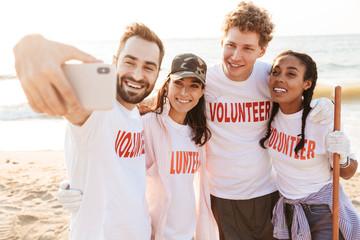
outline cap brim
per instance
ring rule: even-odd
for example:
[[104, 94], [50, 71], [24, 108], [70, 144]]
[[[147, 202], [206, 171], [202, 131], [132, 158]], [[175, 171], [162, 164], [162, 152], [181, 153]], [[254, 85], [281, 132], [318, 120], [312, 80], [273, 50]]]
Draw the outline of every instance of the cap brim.
[[206, 86], [206, 84], [204, 80], [198, 75], [193, 72], [189, 72], [186, 71], [182, 72], [178, 72], [171, 74], [170, 73], [170, 77], [172, 80], [176, 80], [181, 79], [187, 77], [193, 77], [197, 78], [200, 82]]

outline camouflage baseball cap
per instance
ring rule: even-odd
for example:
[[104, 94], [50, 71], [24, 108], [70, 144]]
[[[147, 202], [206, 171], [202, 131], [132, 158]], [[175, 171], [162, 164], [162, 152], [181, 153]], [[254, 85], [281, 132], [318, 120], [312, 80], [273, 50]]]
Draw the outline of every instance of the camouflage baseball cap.
[[198, 79], [205, 85], [207, 66], [204, 60], [194, 54], [188, 53], [184, 53], [186, 54], [182, 54], [178, 55], [173, 59], [170, 73], [169, 74], [171, 79], [176, 80], [181, 79], [187, 77], [194, 77]]

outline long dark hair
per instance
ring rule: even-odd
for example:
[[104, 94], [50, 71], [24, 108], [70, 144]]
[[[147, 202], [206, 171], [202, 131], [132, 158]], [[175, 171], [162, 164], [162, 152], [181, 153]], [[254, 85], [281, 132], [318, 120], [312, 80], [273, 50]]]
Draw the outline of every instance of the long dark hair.
[[[304, 107], [302, 116], [301, 139], [296, 146], [294, 150], [296, 154], [304, 147], [305, 135], [305, 131], [306, 119], [311, 109], [310, 105], [313, 95], [317, 80], [317, 69], [316, 64], [311, 57], [306, 54], [302, 53], [294, 52], [289, 50], [279, 54], [275, 59], [274, 62], [279, 58], [283, 56], [294, 56], [304, 65], [306, 69], [303, 80], [311, 80], [311, 87], [306, 90], [304, 90], [302, 95], [303, 107]], [[264, 144], [266, 140], [270, 137], [271, 133], [271, 124], [275, 116], [278, 112], [279, 108], [279, 104], [274, 102], [269, 121], [267, 127], [267, 131], [265, 136], [259, 142], [262, 147], [266, 149]]]
[[[205, 100], [204, 93], [199, 100], [196, 106], [189, 111], [186, 115], [185, 120], [185, 124], [189, 125], [192, 130], [193, 135], [192, 139], [196, 145], [202, 146], [209, 140], [211, 136], [211, 132], [207, 126], [206, 121]], [[170, 82], [170, 78], [169, 74], [163, 85], [159, 90], [155, 99], [151, 99], [145, 106], [143, 105], [139, 107], [141, 115], [143, 115], [150, 111], [154, 112], [158, 114], [162, 114], [164, 106], [167, 100], [168, 88]], [[206, 87], [202, 83], [202, 88]]]

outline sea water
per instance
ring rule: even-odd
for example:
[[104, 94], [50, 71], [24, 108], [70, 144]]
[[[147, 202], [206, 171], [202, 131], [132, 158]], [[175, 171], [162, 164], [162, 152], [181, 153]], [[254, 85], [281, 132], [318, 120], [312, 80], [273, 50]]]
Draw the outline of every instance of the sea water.
[[[0, 150], [18, 151], [23, 150], [62, 150], [64, 142], [65, 121], [59, 117], [51, 117], [41, 114], [36, 114], [28, 105], [20, 84], [15, 75], [13, 60], [9, 58], [0, 68]], [[278, 53], [289, 49], [309, 54], [316, 62], [318, 67], [319, 83], [333, 86], [347, 84], [360, 84], [360, 35], [342, 35], [334, 36], [274, 37], [269, 46], [266, 53], [260, 60], [271, 63]], [[210, 39], [164, 39], [165, 55], [156, 88], [161, 84], [170, 68], [171, 61], [175, 55], [187, 52], [192, 52], [202, 57], [209, 66], [219, 63], [221, 59], [221, 44], [220, 39], [208, 38]], [[354, 152], [360, 157], [360, 91], [357, 95], [342, 104], [342, 121], [345, 133], [349, 136]], [[107, 63], [111, 63], [112, 57], [117, 52], [118, 40], [107, 40], [105, 41], [76, 41], [69, 43], [103, 60]]]

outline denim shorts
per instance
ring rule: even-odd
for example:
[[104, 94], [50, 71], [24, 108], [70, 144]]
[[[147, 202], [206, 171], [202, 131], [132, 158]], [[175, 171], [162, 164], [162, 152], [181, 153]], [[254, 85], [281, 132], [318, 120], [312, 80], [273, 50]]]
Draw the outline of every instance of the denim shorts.
[[[309, 224], [312, 240], [332, 240], [332, 214], [330, 209], [328, 205], [324, 204], [318, 204], [320, 205], [312, 204], [301, 204]], [[289, 230], [291, 233], [291, 226], [293, 214], [293, 205], [286, 204], [285, 208], [286, 214], [286, 218]], [[339, 240], [344, 240], [344, 237], [339, 230]]]

